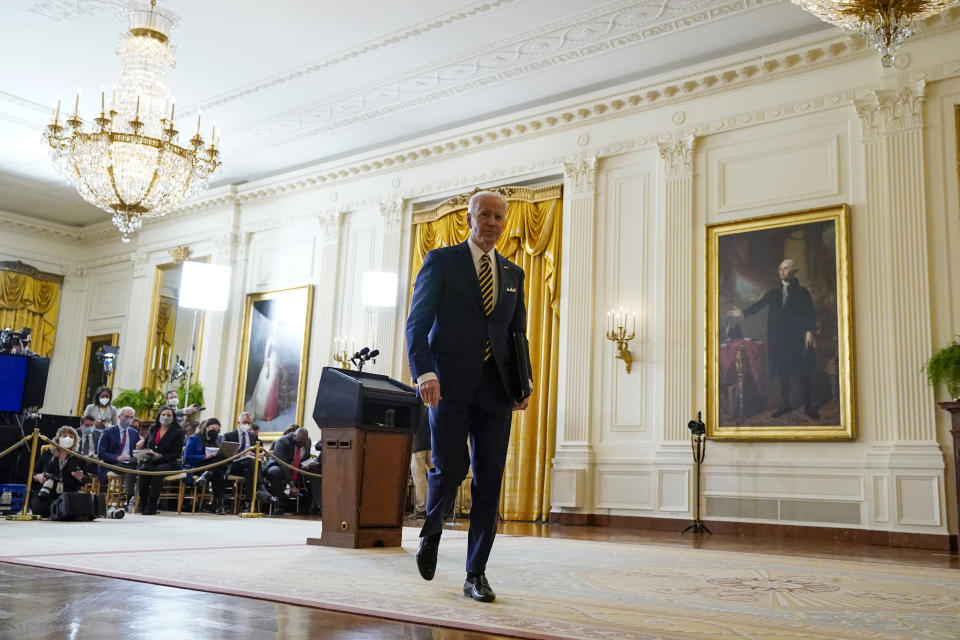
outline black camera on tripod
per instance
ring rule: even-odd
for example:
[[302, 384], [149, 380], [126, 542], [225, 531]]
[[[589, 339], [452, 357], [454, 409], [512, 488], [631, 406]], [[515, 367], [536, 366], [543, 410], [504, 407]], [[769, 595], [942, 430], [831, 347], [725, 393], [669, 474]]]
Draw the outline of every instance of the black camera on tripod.
[[10, 327], [0, 330], [0, 354], [25, 354], [29, 352], [28, 346], [31, 340], [31, 328], [25, 327], [18, 331], [13, 331]]
[[688, 422], [688, 428], [693, 436], [700, 436], [705, 434], [706, 429], [705, 424], [701, 419], [701, 412], [698, 412], [697, 418]]

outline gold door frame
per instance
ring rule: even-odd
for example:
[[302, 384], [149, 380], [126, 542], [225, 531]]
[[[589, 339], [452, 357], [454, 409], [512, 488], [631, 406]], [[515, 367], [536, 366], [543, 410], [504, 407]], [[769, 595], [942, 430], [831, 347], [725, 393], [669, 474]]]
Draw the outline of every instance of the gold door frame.
[[[95, 342], [103, 342], [109, 340], [110, 346], [118, 346], [119, 333], [113, 333], [109, 334], [103, 334], [86, 337], [82, 363], [83, 363], [81, 382], [78, 394], [77, 416], [81, 414], [85, 408], [85, 392], [88, 381], [89, 367], [89, 361], [91, 354], [92, 344]], [[113, 384], [114, 370], [107, 375], [107, 386], [113, 389]]]
[[[163, 272], [182, 265], [182, 260], [155, 265], [153, 287], [148, 325], [147, 342], [144, 358], [142, 386], [163, 391], [161, 387], [163, 383], [158, 381], [154, 370], [151, 366], [151, 357], [156, 347], [155, 329], [159, 313], [160, 292]], [[198, 325], [197, 350], [190, 382], [194, 383], [198, 382], [198, 365], [201, 360], [206, 313], [201, 310], [196, 310], [200, 315]], [[193, 262], [209, 262], [210, 256], [204, 256], [199, 258], [192, 259]]]

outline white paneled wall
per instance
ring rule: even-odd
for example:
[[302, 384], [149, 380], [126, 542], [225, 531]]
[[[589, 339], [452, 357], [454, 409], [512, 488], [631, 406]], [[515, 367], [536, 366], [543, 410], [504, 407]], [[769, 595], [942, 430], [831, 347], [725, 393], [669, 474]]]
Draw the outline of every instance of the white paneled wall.
[[[72, 412], [77, 392], [84, 336], [117, 331], [122, 344], [115, 384], [128, 388], [141, 384], [154, 267], [171, 260], [167, 250], [180, 244], [234, 269], [229, 310], [207, 316], [201, 372], [211, 413], [232, 422], [245, 295], [307, 284], [315, 286], [304, 423], [316, 431], [309, 417], [321, 368], [331, 364], [333, 338], [345, 335], [382, 351], [373, 371], [401, 377], [412, 206], [482, 186], [540, 180], [565, 182], [561, 284], [558, 420], [552, 484], [553, 512], [690, 519], [695, 485], [685, 424], [704, 404], [704, 227], [709, 224], [841, 203], [850, 204], [858, 439], [840, 443], [710, 442], [703, 474], [707, 510], [716, 518], [940, 534], [955, 530], [947, 420], [919, 372], [925, 356], [960, 330], [960, 297], [955, 294], [960, 264], [960, 231], [953, 108], [960, 100], [960, 24], [947, 23], [936, 35], [912, 44], [907, 68], [883, 72], [875, 56], [820, 44], [791, 43], [804, 62], [793, 70], [761, 61], [785, 56], [781, 49], [757, 50], [749, 59], [759, 75], [736, 89], [713, 83], [655, 104], [619, 100], [633, 89], [628, 85], [377, 152], [387, 163], [360, 156], [209, 193], [195, 205], [147, 227], [130, 246], [121, 245], [104, 225], [79, 230], [5, 215], [0, 254], [65, 276], [59, 331], [48, 390], [48, 412]], [[605, 312], [615, 306], [637, 311], [637, 336], [630, 346], [635, 363], [629, 376], [602, 332]], [[359, 303], [362, 273], [369, 270], [399, 273], [398, 308], [366, 309]], [[734, 73], [737, 60], [720, 60], [715, 66], [683, 73]], [[422, 149], [442, 150], [442, 161]]]

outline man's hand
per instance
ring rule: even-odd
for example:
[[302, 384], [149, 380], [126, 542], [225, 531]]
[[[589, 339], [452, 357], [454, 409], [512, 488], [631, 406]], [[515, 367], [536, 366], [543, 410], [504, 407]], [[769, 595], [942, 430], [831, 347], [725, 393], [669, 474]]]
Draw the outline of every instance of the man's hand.
[[184, 409], [184, 414], [187, 415], [191, 415], [195, 413], [199, 410], [199, 406], [198, 404], [194, 404], [189, 406]]
[[421, 398], [425, 405], [432, 407], [436, 407], [442, 398], [440, 391], [440, 384], [438, 380], [428, 380], [419, 385], [419, 390]]
[[513, 408], [514, 411], [524, 411], [529, 407], [530, 396], [528, 396], [521, 402], [515, 402]]

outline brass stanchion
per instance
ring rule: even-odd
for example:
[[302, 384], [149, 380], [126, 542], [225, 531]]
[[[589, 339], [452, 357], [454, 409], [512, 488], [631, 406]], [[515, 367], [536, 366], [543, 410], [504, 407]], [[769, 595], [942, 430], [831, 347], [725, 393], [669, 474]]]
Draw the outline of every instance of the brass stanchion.
[[18, 515], [10, 515], [6, 516], [6, 520], [17, 521], [26, 521], [39, 520], [40, 516], [33, 514], [27, 515], [29, 504], [33, 478], [37, 447], [40, 435], [37, 427], [33, 432], [28, 475], [22, 510], [22, 513]]
[[255, 444], [254, 469], [252, 480], [251, 495], [252, 497], [249, 512], [240, 513], [240, 518], [256, 518], [263, 517], [263, 514], [256, 511], [256, 493], [258, 478], [259, 465], [261, 449], [260, 450], [261, 444], [259, 438]]

